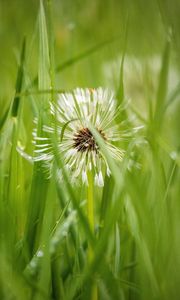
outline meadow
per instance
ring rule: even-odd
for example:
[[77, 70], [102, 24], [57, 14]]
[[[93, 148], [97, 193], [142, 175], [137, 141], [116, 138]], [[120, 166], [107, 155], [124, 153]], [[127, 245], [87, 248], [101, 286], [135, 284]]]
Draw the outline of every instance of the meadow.
[[[122, 300], [175, 300], [180, 298], [180, 183], [180, 133], [180, 78], [180, 4], [178, 0], [136, 0], [132, 2], [123, 0], [62, 1], [56, 0], [32, 1], [14, 0], [0, 0], [0, 34], [1, 40], [0, 59], [0, 299], [5, 300]], [[111, 145], [105, 132], [96, 123], [109, 127], [114, 139]], [[78, 121], [85, 125], [74, 133]], [[66, 148], [66, 142], [73, 147]]]

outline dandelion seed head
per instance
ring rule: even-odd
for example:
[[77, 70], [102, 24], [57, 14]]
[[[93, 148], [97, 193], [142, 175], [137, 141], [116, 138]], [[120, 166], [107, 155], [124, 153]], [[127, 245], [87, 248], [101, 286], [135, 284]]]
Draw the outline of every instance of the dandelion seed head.
[[[109, 155], [114, 159], [118, 161], [122, 160], [124, 154], [124, 150], [117, 148], [114, 143], [121, 140], [118, 127], [115, 123], [115, 119], [119, 110], [116, 107], [116, 102], [112, 91], [100, 87], [96, 89], [87, 89], [77, 88], [71, 92], [63, 93], [59, 95], [56, 103], [50, 103], [50, 112], [53, 120], [51, 126], [44, 124], [43, 129], [47, 136], [45, 137], [40, 137], [35, 130], [34, 132], [35, 152], [34, 160], [38, 161], [42, 160], [48, 162], [51, 167], [55, 158], [54, 147], [51, 137], [55, 132], [55, 127], [59, 137], [58, 144], [58, 150], [61, 156], [65, 169], [70, 175], [72, 182], [76, 182], [79, 177], [83, 183], [88, 184], [88, 179], [87, 174], [89, 170], [93, 170], [95, 184], [102, 187], [104, 184], [103, 175], [105, 171], [108, 176], [110, 175], [110, 169], [107, 160], [98, 144], [89, 127], [89, 123], [96, 129], [103, 141]], [[58, 170], [57, 175], [58, 173], [62, 179], [62, 172]]]
[[[73, 137], [74, 143], [74, 148], [81, 152], [90, 151], [95, 151], [97, 154], [98, 150], [98, 145], [95, 140], [91, 132], [88, 128], [83, 128], [79, 130], [74, 135], [74, 139]], [[104, 139], [105, 141], [105, 134], [101, 131], [103, 130], [98, 130], [100, 134]]]

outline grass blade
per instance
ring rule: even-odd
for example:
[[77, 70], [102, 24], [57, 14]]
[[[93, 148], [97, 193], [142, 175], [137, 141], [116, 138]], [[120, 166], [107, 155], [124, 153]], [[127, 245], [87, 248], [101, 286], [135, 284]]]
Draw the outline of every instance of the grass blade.
[[[24, 72], [25, 55], [26, 49], [26, 39], [24, 38], [22, 45], [21, 55], [19, 69], [18, 67], [18, 71], [16, 83], [16, 94], [21, 92], [23, 82]], [[11, 115], [14, 117], [16, 117], [18, 113], [20, 98], [20, 97], [15, 95], [14, 101], [13, 102]]]

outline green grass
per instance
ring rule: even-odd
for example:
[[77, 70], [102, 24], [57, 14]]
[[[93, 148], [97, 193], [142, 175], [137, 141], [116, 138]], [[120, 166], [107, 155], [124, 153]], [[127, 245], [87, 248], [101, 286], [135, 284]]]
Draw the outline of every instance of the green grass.
[[[2, 20], [4, 42], [1, 53], [7, 63], [13, 52], [8, 46], [15, 40], [17, 61], [9, 71], [2, 65], [0, 77], [2, 81], [0, 123], [0, 295], [0, 299], [37, 300], [43, 299], [84, 300], [96, 300], [91, 295], [92, 287], [98, 288], [98, 299], [107, 300], [153, 300], [180, 299], [179, 279], [180, 275], [180, 237], [179, 233], [180, 219], [180, 207], [179, 196], [180, 192], [179, 119], [180, 106], [179, 69], [179, 23], [180, 11], [178, 1], [152, 1], [148, 4], [138, 0], [132, 5], [119, 1], [98, 1], [84, 3], [68, 1], [41, 1], [39, 6], [33, 2], [32, 6], [17, 0], [15, 5], [21, 4], [14, 17], [8, 6], [1, 0], [0, 4], [9, 18]], [[70, 90], [77, 86], [96, 87], [100, 85], [114, 88], [118, 105], [123, 104], [122, 113], [115, 118], [123, 130], [128, 130], [131, 134], [127, 141], [120, 141], [118, 147], [125, 149], [125, 156], [120, 166], [111, 158], [102, 138], [92, 125], [90, 129], [109, 164], [111, 171], [111, 177], [105, 176], [104, 188], [92, 187], [89, 191], [89, 199], [94, 201], [95, 233], [92, 228], [91, 219], [86, 214], [87, 189], [85, 185], [73, 186], [64, 167], [62, 157], [58, 150], [58, 138], [56, 129], [53, 138], [55, 156], [51, 179], [47, 178], [42, 161], [33, 163], [19, 154], [17, 148], [21, 147], [29, 155], [33, 154], [32, 135], [33, 128], [37, 127], [39, 135], [45, 135], [42, 125], [51, 123], [48, 101], [56, 102], [58, 92]], [[12, 35], [13, 21], [20, 18], [22, 8], [25, 12], [20, 24], [16, 25], [17, 37]], [[57, 180], [56, 168], [63, 168], [63, 183]], [[66, 22], [73, 27], [72, 32], [67, 30]], [[134, 126], [142, 126], [141, 131], [135, 132]], [[132, 61], [139, 67], [130, 69]], [[153, 57], [156, 57], [156, 66], [153, 68]], [[22, 47], [18, 46], [21, 34]], [[61, 134], [67, 129], [65, 124]], [[29, 11], [30, 19], [26, 20]]]

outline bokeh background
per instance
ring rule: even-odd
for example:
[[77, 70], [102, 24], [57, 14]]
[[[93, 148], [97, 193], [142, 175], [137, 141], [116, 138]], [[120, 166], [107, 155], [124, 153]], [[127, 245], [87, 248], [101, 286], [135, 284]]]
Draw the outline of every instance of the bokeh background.
[[[62, 1], [56, 0], [53, 3], [53, 16], [55, 39], [55, 51], [56, 65], [60, 64], [66, 60], [102, 42], [115, 37], [117, 41], [110, 44], [73, 66], [73, 70], [66, 71], [56, 79], [59, 87], [67, 88], [79, 85], [95, 85], [102, 84], [104, 79], [101, 70], [101, 66], [108, 60], [113, 59], [122, 52], [122, 48], [126, 23], [128, 22], [128, 33], [127, 54], [134, 55], [137, 59], [144, 57], [161, 54], [164, 46], [165, 37], [170, 30], [173, 42], [173, 63], [179, 68], [180, 38], [180, 2], [177, 0], [153, 0], [149, 1], [141, 0], [130, 1], [120, 0], [92, 0], [80, 1], [66, 0]], [[39, 1], [35, 0], [26, 1], [20, 0], [0, 0], [0, 39], [1, 43], [0, 52], [0, 73], [1, 95], [6, 96], [10, 96], [13, 89], [16, 74], [18, 57], [23, 37], [26, 36], [30, 45], [34, 34], [37, 29], [37, 18]], [[32, 70], [36, 73], [37, 57], [37, 53], [36, 44], [33, 43], [33, 49], [29, 55], [31, 56], [30, 63]]]

